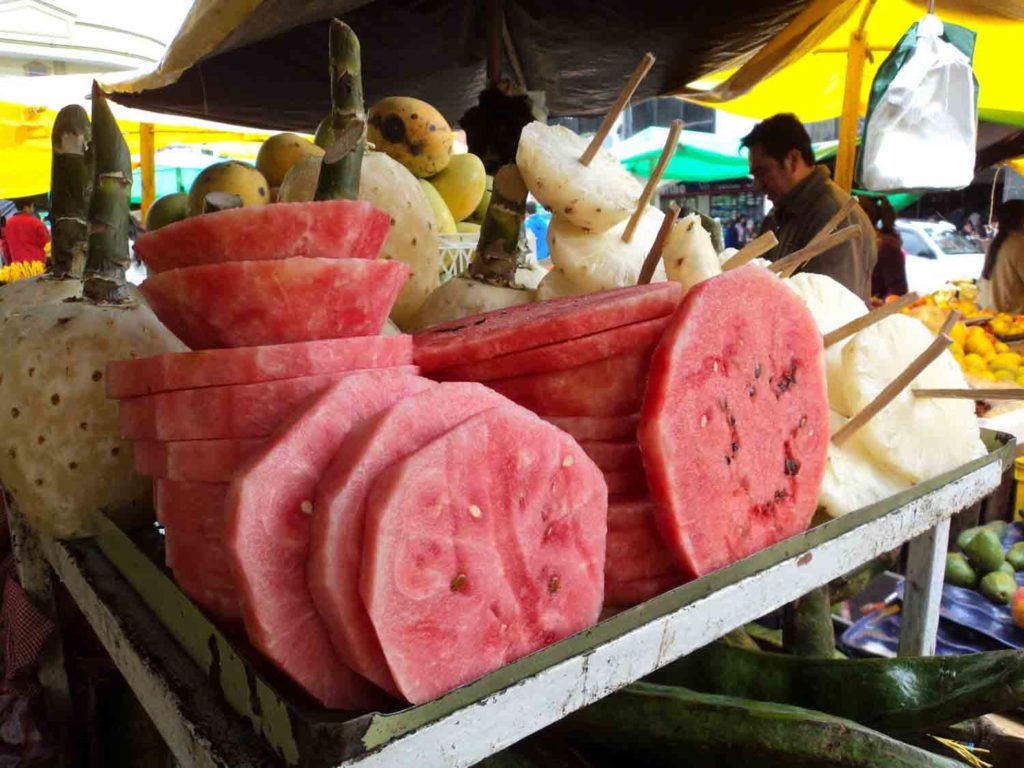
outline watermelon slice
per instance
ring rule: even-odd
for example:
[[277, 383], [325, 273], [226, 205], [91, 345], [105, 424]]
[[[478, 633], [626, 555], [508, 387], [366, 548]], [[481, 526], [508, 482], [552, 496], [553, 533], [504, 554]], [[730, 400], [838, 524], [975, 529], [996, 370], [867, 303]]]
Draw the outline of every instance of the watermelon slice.
[[133, 444], [134, 467], [138, 474], [148, 477], [184, 481], [214, 483], [229, 483], [242, 462], [258, 450], [266, 441], [262, 439], [210, 439], [212, 440], [156, 441], [140, 440]]
[[608, 532], [615, 531], [630, 530], [654, 523], [656, 508], [653, 502], [646, 496], [635, 497], [627, 496], [610, 496], [608, 503]]
[[626, 416], [602, 417], [565, 417], [543, 416], [542, 418], [568, 433], [578, 441], [607, 440], [635, 440], [639, 414]]
[[643, 495], [648, 492], [647, 479], [643, 472], [629, 471], [620, 471], [618, 472], [604, 472], [603, 475], [608, 489], [608, 493], [612, 495]]
[[377, 476], [367, 500], [360, 592], [398, 689], [412, 704], [425, 702], [507, 663], [587, 627], [597, 620], [603, 600], [606, 510], [606, 488], [596, 467], [570, 437], [515, 407], [501, 406], [479, 413]]
[[638, 433], [652, 498], [657, 502], [659, 527], [686, 576], [697, 578], [806, 529], [814, 512], [825, 467], [830, 428], [821, 333], [803, 302], [773, 274], [753, 264], [702, 282], [688, 292], [653, 357]]
[[578, 441], [581, 447], [603, 472], [624, 472], [643, 473], [643, 468], [639, 445], [634, 441], [626, 442], [604, 441]]
[[239, 261], [181, 268], [150, 276], [139, 288], [161, 321], [191, 349], [269, 345], [320, 339], [379, 335], [410, 269], [402, 262], [341, 259], [294, 258], [275, 261]]
[[619, 608], [627, 608], [637, 605], [661, 594], [682, 584], [685, 580], [679, 575], [666, 575], [630, 581], [605, 580], [605, 606]]
[[466, 383], [443, 384], [402, 400], [361, 426], [343, 443], [317, 488], [312, 527], [308, 580], [315, 604], [328, 629], [335, 648], [343, 662], [384, 689], [398, 693], [359, 592], [359, 582], [363, 550], [365, 499], [373, 481], [383, 471], [475, 414], [509, 401], [480, 384]]
[[543, 416], [615, 416], [632, 414], [639, 410], [643, 400], [651, 350], [642, 350], [632, 354], [601, 360], [566, 370], [488, 381], [490, 387], [517, 403]]
[[412, 344], [410, 335], [343, 338], [263, 346], [173, 353], [109, 362], [107, 366], [106, 383], [108, 399], [120, 399], [174, 390], [274, 380], [304, 376], [412, 364]]
[[300, 413], [239, 471], [228, 492], [225, 537], [229, 563], [236, 577], [243, 618], [250, 641], [279, 668], [328, 708], [364, 709], [369, 702], [364, 685], [356, 685], [357, 676], [339, 660], [312, 600], [306, 577], [312, 504], [316, 485], [342, 442], [355, 426], [400, 399], [435, 385], [417, 376], [393, 374], [386, 369], [350, 375], [322, 395]]
[[427, 372], [493, 358], [526, 349], [583, 337], [613, 328], [671, 315], [681, 299], [681, 285], [673, 282], [658, 283], [516, 306], [437, 325], [414, 336], [416, 362]]
[[478, 381], [485, 382], [497, 379], [569, 369], [600, 360], [624, 355], [640, 350], [652, 350], [661, 338], [668, 321], [667, 316], [622, 326], [574, 339], [524, 350], [482, 361], [459, 365], [432, 372], [432, 378], [451, 381]]
[[[265, 437], [271, 434], [289, 414], [313, 396], [348, 376], [364, 374], [350, 372], [253, 383], [166, 392], [119, 401], [122, 437], [137, 440], [155, 440], [166, 441]], [[386, 377], [403, 373], [415, 374], [415, 366], [378, 369]]]
[[666, 547], [657, 529], [653, 514], [644, 525], [628, 530], [608, 530], [605, 571], [606, 579], [621, 582], [670, 575], [681, 578], [674, 556]]
[[213, 617], [223, 621], [234, 622], [240, 618], [237, 590], [230, 572], [227, 568], [222, 536], [225, 500], [227, 485], [218, 483], [180, 483], [169, 481], [157, 481], [154, 491], [156, 505], [165, 533], [165, 559], [182, 591]]
[[139, 237], [135, 245], [136, 252], [152, 273], [205, 264], [245, 260], [270, 260], [297, 257], [376, 259], [387, 235], [390, 223], [388, 215], [369, 203], [358, 201], [332, 201], [305, 203], [288, 203], [235, 209], [188, 218]]

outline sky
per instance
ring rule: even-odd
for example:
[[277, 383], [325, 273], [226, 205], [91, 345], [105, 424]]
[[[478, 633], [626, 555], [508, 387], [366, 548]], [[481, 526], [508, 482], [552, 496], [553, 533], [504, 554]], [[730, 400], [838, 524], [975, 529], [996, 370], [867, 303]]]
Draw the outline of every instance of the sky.
[[192, 4], [192, 0], [58, 0], [54, 4], [76, 13], [79, 17], [92, 23], [104, 23], [138, 32], [167, 44], [173, 39]]

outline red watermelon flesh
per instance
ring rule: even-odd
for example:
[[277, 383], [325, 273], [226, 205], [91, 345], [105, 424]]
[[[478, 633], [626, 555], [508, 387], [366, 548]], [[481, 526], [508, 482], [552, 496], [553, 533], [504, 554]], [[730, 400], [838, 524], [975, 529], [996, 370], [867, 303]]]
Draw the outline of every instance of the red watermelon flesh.
[[619, 608], [629, 608], [651, 599], [684, 583], [685, 579], [678, 575], [670, 575], [656, 576], [656, 577], [626, 581], [607, 580], [605, 584], [605, 606]]
[[651, 350], [643, 350], [627, 355], [601, 360], [566, 370], [488, 381], [487, 385], [517, 403], [543, 416], [615, 416], [632, 414], [639, 410], [643, 400]]
[[625, 442], [609, 441], [578, 441], [581, 447], [603, 472], [624, 472], [643, 473], [643, 465], [638, 444], [634, 441]]
[[803, 302], [769, 271], [751, 264], [700, 283], [687, 294], [654, 355], [638, 433], [652, 498], [657, 502], [659, 527], [687, 577], [700, 577], [806, 529], [815, 510], [826, 459], [829, 427], [821, 335]]
[[639, 495], [646, 494], [648, 490], [646, 475], [641, 472], [629, 471], [621, 471], [617, 472], [602, 472], [610, 495]]
[[137, 473], [143, 476], [182, 481], [217, 483], [230, 483], [240, 464], [267, 442], [263, 439], [211, 439], [207, 440], [159, 441], [136, 441], [133, 445], [134, 466]]
[[523, 350], [587, 336], [614, 328], [670, 315], [679, 303], [682, 293], [681, 284], [670, 281], [516, 306], [440, 324], [416, 334], [414, 341], [416, 362], [426, 372], [494, 358]]
[[107, 397], [121, 399], [168, 391], [234, 384], [242, 384], [364, 369], [412, 364], [412, 344], [410, 335], [356, 337], [270, 345], [173, 353], [108, 362], [106, 375]]
[[607, 440], [635, 440], [639, 414], [626, 416], [599, 417], [595, 416], [569, 417], [541, 416], [544, 420], [549, 422], [571, 435], [578, 441]]
[[668, 321], [668, 316], [622, 326], [583, 337], [537, 347], [481, 361], [451, 367], [432, 372], [431, 377], [444, 381], [487, 381], [530, 374], [564, 370], [612, 357], [617, 357], [641, 350], [652, 350], [661, 338]]
[[611, 495], [608, 502], [608, 531], [628, 531], [640, 527], [645, 527], [654, 524], [656, 508], [653, 502], [647, 496], [623, 496]]
[[[265, 437], [273, 433], [286, 417], [307, 400], [348, 376], [364, 374], [349, 372], [254, 383], [167, 392], [119, 401], [122, 437], [129, 439], [171, 441], [186, 440]], [[386, 378], [401, 374], [415, 374], [415, 366], [401, 367], [378, 369]]]
[[606, 488], [596, 467], [570, 437], [513, 406], [501, 406], [479, 413], [377, 476], [367, 502], [360, 591], [398, 689], [413, 704], [425, 702], [503, 665], [587, 627], [597, 620], [603, 600], [606, 510]]
[[237, 592], [231, 573], [227, 568], [222, 536], [226, 484], [202, 483], [181, 483], [170, 481], [157, 481], [155, 488], [156, 505], [165, 531], [165, 557], [177, 583], [190, 598], [214, 617], [222, 620], [235, 621], [240, 617]]
[[681, 578], [674, 556], [665, 545], [655, 524], [652, 516], [646, 525], [629, 530], [608, 530], [605, 571], [606, 578], [619, 582], [670, 575]]
[[369, 203], [358, 201], [330, 201], [303, 203], [287, 203], [235, 209], [192, 217], [143, 235], [136, 241], [135, 250], [151, 273], [204, 264], [246, 260], [272, 260], [296, 257], [376, 259], [389, 230], [389, 216]]
[[351, 375], [324, 393], [282, 430], [241, 469], [231, 485], [227, 499], [225, 539], [229, 562], [236, 579], [245, 627], [252, 644], [321, 703], [330, 708], [362, 709], [372, 704], [371, 686], [339, 660], [312, 600], [306, 577], [312, 509], [316, 485], [342, 442], [355, 426], [402, 398], [435, 385], [420, 377], [376, 371]]
[[318, 485], [313, 516], [308, 579], [314, 602], [328, 630], [335, 648], [343, 662], [384, 689], [398, 693], [359, 591], [359, 582], [363, 550], [365, 500], [372, 483], [381, 472], [477, 413], [509, 402], [483, 385], [471, 383], [447, 383], [405, 398], [360, 426], [345, 440]]
[[191, 349], [246, 347], [379, 334], [410, 271], [402, 262], [347, 259], [293, 258], [276, 261], [236, 261], [175, 269], [149, 277], [139, 288], [160, 320]]

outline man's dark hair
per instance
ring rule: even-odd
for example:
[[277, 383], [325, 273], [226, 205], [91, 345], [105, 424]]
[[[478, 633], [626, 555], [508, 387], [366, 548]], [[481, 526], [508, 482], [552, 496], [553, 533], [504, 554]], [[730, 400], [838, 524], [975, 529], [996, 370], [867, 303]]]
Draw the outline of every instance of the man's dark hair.
[[16, 206], [19, 211], [23, 210], [28, 207], [34, 206], [34, 201], [30, 198], [21, 198], [16, 201]]
[[791, 113], [781, 113], [773, 116], [757, 124], [751, 132], [740, 141], [743, 147], [758, 147], [767, 155], [781, 163], [793, 148], [798, 150], [806, 163], [811, 166], [816, 165], [809, 135], [801, 122]]

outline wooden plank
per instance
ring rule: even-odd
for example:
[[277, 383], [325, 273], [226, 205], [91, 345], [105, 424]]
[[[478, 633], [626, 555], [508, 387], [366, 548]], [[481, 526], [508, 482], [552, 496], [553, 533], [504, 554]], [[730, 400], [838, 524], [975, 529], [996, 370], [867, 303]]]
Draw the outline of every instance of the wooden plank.
[[908, 548], [908, 559], [901, 619], [901, 629], [899, 647], [899, 656], [932, 656], [935, 650], [950, 525], [947, 519], [911, 541]]
[[63, 543], [44, 538], [40, 540], [42, 553], [66, 587], [167, 744], [182, 768], [261, 768], [279, 764], [248, 725], [231, 711], [205, 675], [188, 657], [97, 548], [89, 542]]

